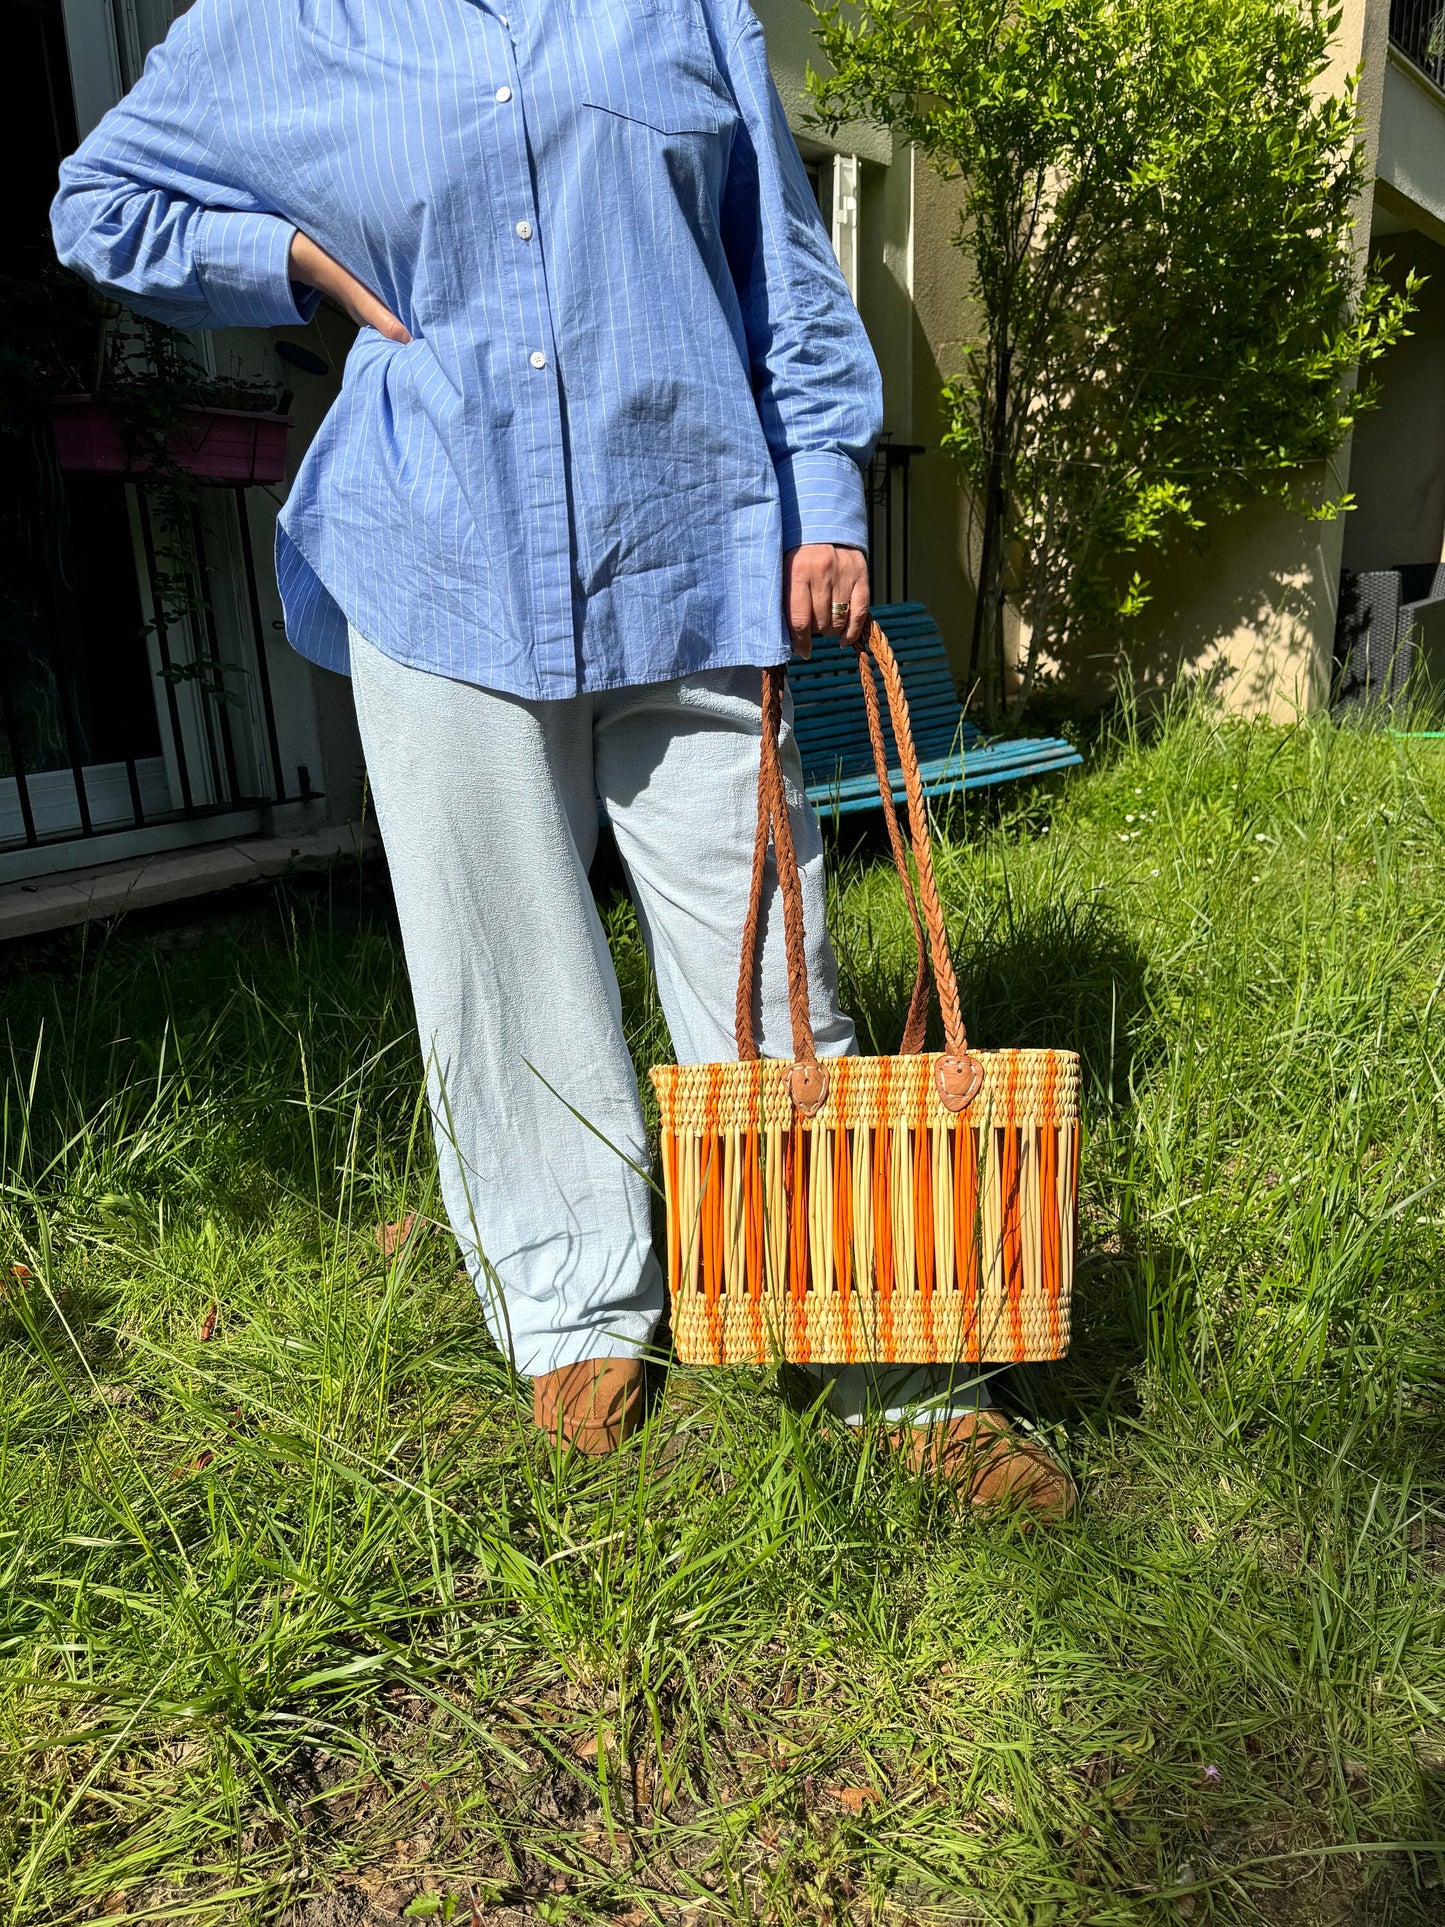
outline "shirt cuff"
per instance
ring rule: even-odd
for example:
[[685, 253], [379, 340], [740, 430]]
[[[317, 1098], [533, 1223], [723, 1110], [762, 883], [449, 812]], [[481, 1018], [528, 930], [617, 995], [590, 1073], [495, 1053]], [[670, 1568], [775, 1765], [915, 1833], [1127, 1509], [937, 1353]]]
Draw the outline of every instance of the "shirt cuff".
[[196, 242], [196, 264], [211, 327], [275, 327], [308, 322], [319, 304], [319, 292], [290, 282], [289, 253], [296, 226], [277, 215], [263, 213], [206, 210], [199, 218]]
[[867, 550], [867, 521], [863, 473], [857, 462], [847, 455], [829, 451], [803, 451], [776, 462], [782, 520], [782, 545], [785, 551], [808, 543], [825, 543]]

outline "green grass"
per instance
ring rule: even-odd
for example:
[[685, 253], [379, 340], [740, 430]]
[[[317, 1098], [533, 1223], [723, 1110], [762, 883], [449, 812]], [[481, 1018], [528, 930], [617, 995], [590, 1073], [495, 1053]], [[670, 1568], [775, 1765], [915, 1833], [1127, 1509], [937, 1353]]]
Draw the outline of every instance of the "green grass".
[[[444, 1234], [420, 1231], [387, 1266], [373, 1228], [436, 1202], [400, 953], [386, 925], [301, 893], [170, 939], [125, 930], [7, 979], [0, 1327], [0, 1901], [6, 1920], [357, 1923], [397, 1916], [497, 1921], [1408, 1923], [1445, 1920], [1445, 1483], [1442, 1479], [1445, 745], [1310, 725], [1282, 733], [1191, 712], [1144, 744], [1126, 733], [1099, 746], [1083, 776], [941, 824], [939, 866], [975, 1040], [1078, 1046], [1086, 1063], [1088, 1133], [1075, 1349], [1064, 1366], [1010, 1374], [1004, 1395], [1051, 1430], [1085, 1490], [1079, 1520], [1046, 1537], [976, 1520], [759, 1374], [675, 1372], [645, 1436], [612, 1463], [559, 1463], [537, 1439]], [[839, 864], [834, 914], [846, 995], [870, 1047], [896, 1042], [910, 971], [898, 886], [873, 847]], [[639, 1065], [666, 1048], [630, 911], [609, 912]]]

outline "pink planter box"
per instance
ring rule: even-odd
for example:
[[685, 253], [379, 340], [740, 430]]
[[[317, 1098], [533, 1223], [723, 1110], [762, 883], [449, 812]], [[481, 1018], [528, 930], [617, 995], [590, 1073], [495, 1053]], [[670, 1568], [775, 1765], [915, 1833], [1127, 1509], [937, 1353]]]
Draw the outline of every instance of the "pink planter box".
[[[226, 409], [185, 408], [168, 438], [167, 451], [171, 463], [200, 479], [242, 484], [280, 483], [284, 478], [290, 417]], [[51, 402], [52, 425], [60, 467], [68, 472], [116, 475], [129, 478], [142, 476], [152, 464], [133, 456], [125, 443], [122, 412], [116, 405], [86, 397], [64, 397]]]

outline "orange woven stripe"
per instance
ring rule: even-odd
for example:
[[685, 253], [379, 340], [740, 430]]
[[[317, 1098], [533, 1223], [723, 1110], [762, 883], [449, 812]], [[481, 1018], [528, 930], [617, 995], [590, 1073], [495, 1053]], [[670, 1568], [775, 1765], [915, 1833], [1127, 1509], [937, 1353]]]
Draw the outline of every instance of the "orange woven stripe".
[[724, 1287], [725, 1200], [724, 1189], [724, 1145], [721, 1135], [716, 1133], [704, 1140], [702, 1179], [700, 1201], [704, 1292], [709, 1306], [714, 1306]]
[[1041, 1250], [1041, 1285], [1048, 1305], [1051, 1341], [1056, 1352], [1059, 1348], [1061, 1264], [1060, 1231], [1057, 1197], [1057, 1174], [1058, 1132], [1053, 1126], [1046, 1126], [1038, 1132], [1038, 1173]]
[[764, 1220], [762, 1175], [758, 1134], [755, 1128], [748, 1128], [742, 1137], [744, 1224], [744, 1277], [742, 1281], [749, 1310], [749, 1333], [755, 1359], [761, 1363], [767, 1355], [762, 1316], [762, 1297], [764, 1281]]
[[893, 1235], [892, 1164], [892, 1131], [888, 1123], [880, 1123], [873, 1133], [873, 1212], [875, 1289], [879, 1322], [878, 1335], [882, 1359], [890, 1362], [895, 1356], [894, 1311], [895, 1251]]
[[702, 1283], [710, 1339], [721, 1363], [723, 1340], [718, 1310], [718, 1299], [723, 1286], [723, 1160], [721, 1139], [716, 1134], [703, 1139], [700, 1154], [699, 1236]]
[[929, 1361], [937, 1360], [940, 1352], [934, 1318], [937, 1275], [936, 1227], [937, 1203], [933, 1187], [933, 1143], [930, 1116], [931, 1087], [929, 1080], [920, 1080], [917, 1089], [915, 1120], [915, 1181], [918, 1188], [916, 1214], [917, 1265]]
[[976, 1358], [978, 1354], [979, 1276], [978, 1179], [977, 1132], [961, 1122], [954, 1131], [954, 1227], [957, 1288], [962, 1301], [961, 1318], [964, 1357]]
[[[709, 1305], [714, 1304], [722, 1283], [722, 1241], [724, 1168], [723, 1147], [719, 1133], [719, 1098], [722, 1079], [722, 1065], [709, 1066], [704, 1112], [700, 1175], [701, 1250], [705, 1290]], [[715, 1249], [713, 1234], [714, 1224], [717, 1232]]]
[[1008, 1127], [997, 1133], [1000, 1157], [1002, 1282], [1005, 1294], [1014, 1358], [1020, 1358], [1027, 1354], [1022, 1321], [1023, 1254], [1022, 1247], [1022, 1218], [1020, 1188], [1021, 1164], [1021, 1131], [1016, 1127]]
[[755, 1359], [761, 1364], [767, 1356], [761, 1304], [765, 1275], [765, 1224], [761, 1156], [757, 1130], [761, 1065], [760, 1061], [752, 1066], [753, 1074], [748, 1080], [746, 1123], [742, 1142], [744, 1201], [744, 1284], [749, 1304], [749, 1333]]
[[709, 1066], [704, 1118], [705, 1135], [701, 1149], [699, 1224], [703, 1284], [710, 1342], [720, 1364], [726, 1351], [718, 1301], [724, 1286], [724, 1146], [718, 1130], [718, 1101], [722, 1078], [722, 1066]]
[[[1024, 1283], [1023, 1227], [1024, 1217], [1022, 1189], [1024, 1166], [1024, 1145], [1022, 1129], [1014, 1125], [1009, 1134], [1015, 1160], [1011, 1186], [1005, 1189], [1003, 1200], [1003, 1224], [1007, 1228], [1012, 1220], [1013, 1244], [1010, 1250], [1005, 1229], [1004, 1246], [1004, 1276], [1014, 1356], [1022, 1358], [1028, 1349], [1023, 1327], [1022, 1302]], [[1019, 1058], [1015, 1055], [1010, 1057], [1006, 1085], [1007, 1116], [1013, 1119], [1018, 1117]]]
[[932, 1362], [939, 1356], [934, 1321], [935, 1254], [931, 1140], [927, 1125], [920, 1123], [913, 1133], [913, 1176], [915, 1227], [915, 1259], [925, 1334], [927, 1361]]
[[1046, 1064], [1042, 1106], [1043, 1122], [1038, 1132], [1038, 1168], [1041, 1284], [1048, 1308], [1051, 1344], [1056, 1353], [1060, 1347], [1061, 1250], [1057, 1189], [1058, 1132], [1057, 1127], [1057, 1060], [1050, 1058]]
[[809, 1142], [799, 1117], [789, 1134], [785, 1180], [788, 1213], [790, 1358], [797, 1362], [807, 1362], [811, 1355], [808, 1330], [808, 1184]]
[[856, 1343], [852, 1289], [852, 1225], [851, 1144], [848, 1130], [840, 1127], [833, 1132], [833, 1227], [835, 1264], [846, 1361], [852, 1362], [856, 1354]]

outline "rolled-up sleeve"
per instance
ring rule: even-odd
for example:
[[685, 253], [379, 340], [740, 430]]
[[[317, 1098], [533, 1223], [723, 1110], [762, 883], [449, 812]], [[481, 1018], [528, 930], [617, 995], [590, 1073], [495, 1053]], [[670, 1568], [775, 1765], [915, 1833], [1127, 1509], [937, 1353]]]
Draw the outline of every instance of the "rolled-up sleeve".
[[812, 542], [867, 547], [863, 472], [882, 427], [881, 381], [874, 353], [824, 229], [811, 188], [770, 73], [761, 25], [751, 16], [732, 45], [728, 75], [741, 116], [723, 199], [723, 236], [741, 308], [757, 406], [778, 481], [785, 549]]
[[194, 58], [205, 11], [203, 5], [182, 16], [148, 59], [142, 77], [130, 94], [108, 112], [62, 168], [51, 215], [55, 246], [62, 262], [137, 312], [179, 328], [279, 326], [305, 321], [314, 311], [319, 297], [289, 281], [288, 262], [295, 225], [263, 204], [227, 171], [223, 126], [207, 84], [207, 63]]

